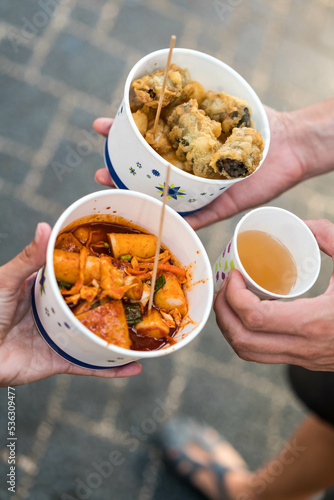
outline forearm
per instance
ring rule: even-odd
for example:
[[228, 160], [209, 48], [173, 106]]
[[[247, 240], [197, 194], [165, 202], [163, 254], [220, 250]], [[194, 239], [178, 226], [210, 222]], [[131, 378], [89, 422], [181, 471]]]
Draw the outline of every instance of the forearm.
[[291, 148], [299, 159], [302, 166], [302, 180], [334, 170], [334, 99], [331, 99], [293, 112], [283, 113], [288, 132], [290, 129], [289, 139]]

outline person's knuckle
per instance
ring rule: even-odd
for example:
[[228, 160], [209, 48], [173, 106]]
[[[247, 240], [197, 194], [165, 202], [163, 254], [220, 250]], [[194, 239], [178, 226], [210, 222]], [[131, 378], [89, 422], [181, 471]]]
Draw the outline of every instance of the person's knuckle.
[[19, 259], [21, 260], [23, 264], [27, 264], [31, 262], [33, 254], [33, 252], [32, 245], [30, 244], [23, 249], [19, 255]]
[[244, 326], [248, 329], [251, 330], [256, 330], [262, 327], [264, 323], [264, 316], [262, 312], [257, 309], [246, 309], [244, 313], [242, 318]]
[[236, 335], [231, 338], [230, 343], [234, 351], [237, 353], [244, 351], [245, 351], [246, 347], [247, 347], [245, 339], [240, 335]]

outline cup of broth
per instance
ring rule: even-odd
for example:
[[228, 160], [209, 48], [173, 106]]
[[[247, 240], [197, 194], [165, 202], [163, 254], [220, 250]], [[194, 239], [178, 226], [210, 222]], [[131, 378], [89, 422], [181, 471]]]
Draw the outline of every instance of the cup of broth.
[[295, 298], [307, 292], [314, 284], [318, 277], [320, 270], [320, 251], [316, 240], [312, 232], [302, 220], [289, 211], [276, 207], [262, 207], [249, 212], [240, 220], [235, 229], [233, 236], [216, 261], [213, 269], [214, 275], [215, 291], [218, 291], [232, 269], [237, 269], [242, 275], [248, 289], [263, 299]]

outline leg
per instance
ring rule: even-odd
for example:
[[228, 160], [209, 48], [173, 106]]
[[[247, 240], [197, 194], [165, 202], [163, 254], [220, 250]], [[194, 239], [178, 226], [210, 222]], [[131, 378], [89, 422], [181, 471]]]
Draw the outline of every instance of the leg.
[[[229, 444], [219, 439], [214, 430], [208, 428], [193, 432], [189, 431], [187, 436], [184, 428], [175, 426], [169, 436], [163, 443], [167, 460], [174, 464], [174, 468], [181, 477], [186, 477], [191, 484], [212, 500], [305, 500], [314, 494], [334, 484], [334, 427], [322, 421], [315, 416], [311, 416], [304, 420], [292, 437], [272, 460], [256, 472], [252, 473], [245, 468], [245, 464], [240, 456]], [[224, 469], [223, 473], [219, 473], [219, 468]], [[183, 436], [178, 440], [178, 434]]]
[[259, 470], [254, 473], [242, 484], [236, 473], [232, 473], [226, 478], [231, 498], [247, 499], [266, 500], [304, 500], [334, 484], [334, 427], [322, 421], [313, 415], [304, 420], [293, 436], [276, 457]]

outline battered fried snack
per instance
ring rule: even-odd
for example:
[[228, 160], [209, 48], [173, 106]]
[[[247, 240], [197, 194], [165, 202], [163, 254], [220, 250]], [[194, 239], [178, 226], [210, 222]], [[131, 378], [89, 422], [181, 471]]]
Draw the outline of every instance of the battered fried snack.
[[199, 83], [195, 81], [192, 81], [186, 85], [183, 89], [181, 96], [177, 98], [168, 105], [161, 110], [161, 117], [165, 120], [167, 120], [177, 106], [192, 99], [196, 99], [199, 105], [201, 104], [206, 94], [204, 87]]
[[233, 179], [239, 177], [244, 177], [254, 172], [259, 165], [262, 158], [262, 154], [264, 147], [263, 139], [260, 133], [252, 128], [246, 127], [241, 128], [234, 128], [231, 135], [215, 154], [213, 154], [210, 165], [213, 171], [229, 179]]
[[183, 161], [179, 160], [174, 149], [172, 148], [168, 153], [162, 154], [161, 155], [168, 163], [172, 164], [177, 167], [181, 170], [183, 170], [189, 173], [192, 173], [192, 168], [191, 168], [187, 165]]
[[132, 115], [139, 130], [150, 146], [168, 162], [187, 172], [201, 177], [215, 179], [232, 179], [249, 175], [259, 166], [264, 148], [262, 135], [252, 128], [251, 111], [246, 100], [220, 92], [206, 91], [199, 82], [191, 80], [189, 72], [173, 64], [170, 68], [159, 121], [154, 135], [153, 128], [164, 76], [164, 69], [155, 71], [133, 82], [130, 92], [130, 103]]
[[200, 106], [210, 118], [221, 123], [222, 125], [222, 132], [227, 135], [231, 134], [233, 128], [248, 127], [252, 127], [251, 116], [251, 111], [246, 101], [243, 99], [229, 95], [223, 92], [219, 93], [208, 91]]
[[132, 116], [138, 129], [140, 133], [144, 136], [147, 131], [148, 127], [148, 109], [145, 105], [142, 109], [138, 109], [136, 112], [132, 113]]
[[168, 153], [172, 150], [172, 146], [168, 137], [169, 128], [163, 120], [159, 119], [156, 129], [155, 135], [153, 132], [153, 127], [146, 132], [145, 139], [153, 148], [157, 152], [162, 156]]
[[[131, 84], [135, 95], [131, 97], [131, 106], [136, 107], [137, 102], [146, 105], [150, 107], [157, 108], [161, 93], [164, 76], [164, 69], [154, 72], [141, 78], [136, 80]], [[190, 80], [188, 70], [183, 70], [175, 65], [172, 64], [168, 73], [162, 106], [166, 106], [178, 97], [180, 96], [183, 88]]]
[[168, 120], [168, 124], [170, 128], [168, 136], [173, 146], [176, 150], [176, 155], [178, 159], [185, 162], [185, 168], [188, 172], [192, 170], [195, 175], [207, 177], [215, 177], [215, 172], [209, 165], [212, 156], [218, 149], [221, 144], [217, 139], [221, 133], [221, 124], [212, 120], [205, 115], [204, 111], [198, 109], [198, 104], [196, 100], [192, 99], [187, 102], [176, 107]]

